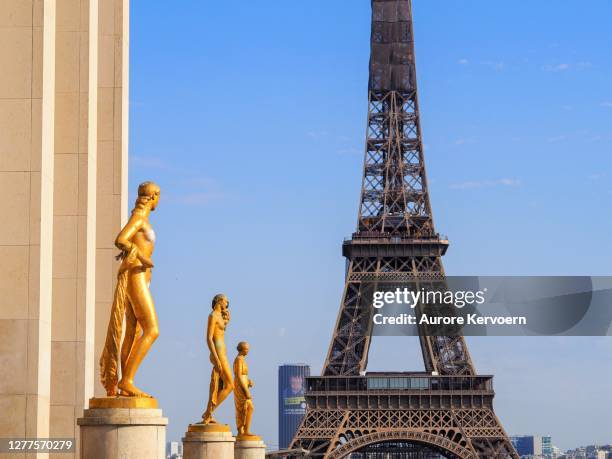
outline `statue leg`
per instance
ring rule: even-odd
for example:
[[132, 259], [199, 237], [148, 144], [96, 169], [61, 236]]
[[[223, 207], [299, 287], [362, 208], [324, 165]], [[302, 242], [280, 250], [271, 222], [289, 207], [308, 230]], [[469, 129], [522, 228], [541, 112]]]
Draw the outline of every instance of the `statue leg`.
[[222, 360], [223, 367], [220, 375], [223, 385], [222, 389], [218, 392], [217, 399], [217, 406], [221, 404], [232, 392], [234, 388], [232, 375], [227, 364], [227, 361], [223, 362]]
[[121, 347], [121, 371], [123, 375], [125, 372], [128, 359], [133, 348], [135, 336], [140, 335], [141, 331], [132, 307], [129, 301], [127, 301], [125, 318], [126, 324], [124, 340]]
[[219, 373], [213, 365], [209, 389], [209, 399], [206, 410], [202, 416], [203, 422], [204, 424], [213, 423], [217, 423], [212, 416], [214, 411], [218, 405], [218, 397], [219, 389], [220, 377]]
[[142, 361], [159, 334], [157, 316], [155, 312], [153, 300], [148, 287], [145, 272], [139, 272], [130, 275], [127, 289], [128, 297], [133, 308], [134, 314], [143, 331], [142, 335], [136, 338], [135, 342], [127, 360], [122, 378], [118, 385], [123, 395], [134, 396], [150, 396], [134, 386], [134, 377]]
[[253, 435], [250, 431], [252, 416], [254, 410], [254, 406], [252, 400], [250, 399], [245, 402], [245, 422], [243, 432], [243, 434], [248, 435]]
[[[235, 404], [235, 414], [237, 433], [240, 436], [243, 432], [244, 419], [243, 412], [240, 401], [236, 399]], [[236, 398], [236, 394], [234, 394], [235, 396]]]

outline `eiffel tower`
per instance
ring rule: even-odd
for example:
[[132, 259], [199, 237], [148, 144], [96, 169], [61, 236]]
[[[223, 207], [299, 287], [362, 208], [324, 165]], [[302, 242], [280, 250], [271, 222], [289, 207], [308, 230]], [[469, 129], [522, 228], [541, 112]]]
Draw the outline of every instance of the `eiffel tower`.
[[463, 336], [430, 336], [419, 328], [419, 336], [426, 371], [418, 373], [366, 373], [372, 328], [372, 289], [401, 285], [414, 287], [446, 282], [441, 258], [448, 248], [448, 240], [435, 232], [428, 190], [419, 117], [411, 0], [372, 0], [372, 19], [368, 117], [365, 160], [357, 231], [343, 245], [343, 254], [348, 261], [344, 293], [333, 336], [321, 377], [308, 377], [306, 392], [307, 412], [290, 447], [308, 451], [307, 456], [331, 459], [347, 458], [519, 458], [493, 409], [494, 393], [491, 376], [477, 375]]

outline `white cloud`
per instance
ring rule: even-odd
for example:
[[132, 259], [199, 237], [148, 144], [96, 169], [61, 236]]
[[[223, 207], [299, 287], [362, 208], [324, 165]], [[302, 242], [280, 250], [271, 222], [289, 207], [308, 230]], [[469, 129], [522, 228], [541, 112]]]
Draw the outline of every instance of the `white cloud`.
[[520, 180], [516, 179], [502, 178], [503, 179], [499, 179], [496, 184], [506, 186], [518, 186], [521, 184]]
[[452, 189], [471, 189], [480, 188], [482, 187], [484, 182], [468, 181], [464, 182], [463, 182], [455, 184], [451, 184], [450, 187]]
[[562, 64], [553, 65], [549, 65], [543, 66], [544, 70], [554, 72], [565, 71], [570, 69], [570, 64], [564, 63], [560, 63]]
[[321, 131], [318, 130], [314, 131], [309, 131], [307, 134], [309, 137], [315, 140], [319, 140], [328, 137], [328, 132], [326, 131]]
[[223, 198], [223, 196], [221, 193], [213, 192], [197, 192], [193, 193], [186, 193], [181, 195], [177, 195], [174, 199], [171, 196], [170, 201], [175, 201], [181, 204], [190, 205], [206, 205], [213, 201]]
[[557, 64], [553, 65], [546, 65], [542, 67], [544, 71], [555, 72], [561, 72], [576, 68], [579, 69], [586, 69], [592, 67], [592, 63], [587, 61], [583, 61], [585, 62], [580, 62], [576, 64], [562, 63]]
[[469, 137], [467, 137], [455, 139], [453, 142], [454, 145], [459, 146], [470, 144], [473, 144], [477, 142], [477, 137], [473, 136]]
[[596, 173], [589, 175], [588, 179], [595, 181], [599, 180], [605, 177], [606, 175], [605, 171], [600, 173]]
[[482, 64], [486, 65], [495, 69], [496, 70], [500, 71], [504, 69], [505, 67], [505, 63], [501, 61], [483, 61]]
[[217, 183], [215, 179], [201, 175], [193, 176], [181, 178], [177, 183], [184, 187], [195, 188], [199, 189], [204, 188], [213, 188], [217, 187]]
[[356, 148], [352, 148], [348, 147], [350, 148], [344, 148], [339, 150], [338, 153], [341, 155], [361, 155], [364, 153], [363, 152]]
[[562, 136], [551, 137], [546, 140], [551, 143], [560, 142], [567, 140], [567, 137], [564, 135], [560, 135]]
[[464, 58], [463, 58], [458, 61], [459, 66], [460, 65], [467, 65], [469, 64], [469, 60]]
[[163, 169], [167, 167], [167, 163], [163, 159], [153, 156], [133, 155], [129, 155], [129, 160], [130, 166], [144, 168]]
[[517, 179], [507, 178], [503, 178], [495, 180], [475, 181], [468, 181], [449, 185], [451, 189], [464, 190], [485, 188], [498, 187], [517, 187], [521, 185], [521, 181]]
[[605, 101], [601, 103], [601, 106], [604, 107], [608, 108], [612, 108], [612, 102], [608, 101]]

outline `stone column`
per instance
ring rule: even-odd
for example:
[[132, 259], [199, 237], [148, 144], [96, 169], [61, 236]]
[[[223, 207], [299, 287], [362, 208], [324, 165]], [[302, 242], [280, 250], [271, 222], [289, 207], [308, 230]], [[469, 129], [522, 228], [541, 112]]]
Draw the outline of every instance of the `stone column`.
[[94, 370], [94, 354], [93, 350], [95, 299], [96, 155], [97, 85], [97, 25], [98, 19], [97, 0], [61, 0], [57, 2], [56, 25], [56, 82], [55, 89], [56, 109], [54, 165], [54, 179], [53, 301], [51, 347], [50, 437], [76, 438], [77, 450], [72, 455], [62, 454], [67, 459], [78, 457], [78, 428], [75, 420], [81, 416], [86, 402], [93, 394]]
[[167, 418], [162, 417], [162, 411], [158, 409], [144, 408], [91, 408], [84, 411], [84, 416], [76, 421], [80, 427], [81, 447], [80, 459], [115, 459], [119, 458], [140, 459], [165, 459], [166, 426], [168, 422]]
[[[54, 187], [55, 59], [56, 27], [56, 0], [1, 0], [0, 5], [0, 154], [0, 288], [0, 359], [2, 363], [0, 375], [0, 431], [3, 437], [49, 437], [50, 368], [51, 360], [53, 204]], [[42, 453], [39, 458], [48, 457]]]
[[221, 424], [206, 425], [198, 424], [191, 424], [183, 439], [183, 459], [234, 459], [234, 449], [235, 439], [232, 435], [229, 426]]

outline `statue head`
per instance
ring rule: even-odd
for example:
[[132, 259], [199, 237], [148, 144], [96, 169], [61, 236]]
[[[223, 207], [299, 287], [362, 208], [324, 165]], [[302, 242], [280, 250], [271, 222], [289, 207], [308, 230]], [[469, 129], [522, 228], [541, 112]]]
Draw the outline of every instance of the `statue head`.
[[249, 343], [247, 342], [239, 342], [237, 346], [237, 350], [239, 354], [244, 356], [248, 355], [249, 351]]
[[227, 308], [228, 305], [229, 307], [229, 302], [227, 296], [224, 294], [218, 294], [213, 297], [212, 304], [212, 309], [215, 310], [218, 306], [221, 310]]
[[148, 181], [140, 184], [138, 188], [138, 195], [135, 206], [137, 208], [143, 208], [147, 207], [151, 210], [154, 211], [158, 205], [160, 193], [160, 187], [152, 181]]

